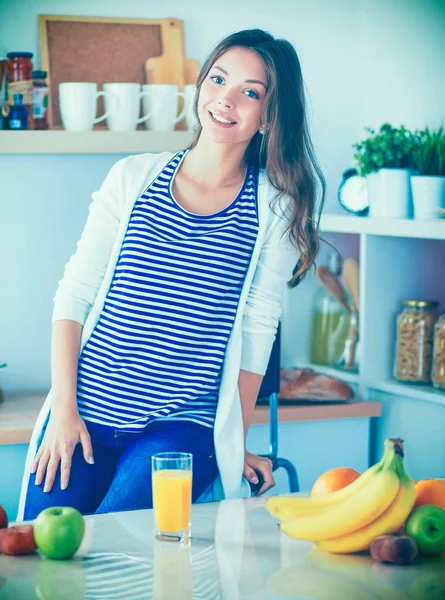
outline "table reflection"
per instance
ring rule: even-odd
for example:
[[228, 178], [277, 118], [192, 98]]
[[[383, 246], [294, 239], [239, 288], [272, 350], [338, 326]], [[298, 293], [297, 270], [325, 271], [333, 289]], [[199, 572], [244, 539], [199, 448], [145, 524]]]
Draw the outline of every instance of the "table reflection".
[[303, 563], [291, 565], [277, 571], [269, 577], [267, 584], [270, 590], [283, 596], [314, 599], [324, 597], [328, 590], [335, 591], [335, 597], [351, 600], [445, 600], [445, 558], [441, 556], [418, 556], [412, 564], [403, 566], [376, 562], [366, 553], [347, 555], [328, 554], [314, 546], [306, 555]]

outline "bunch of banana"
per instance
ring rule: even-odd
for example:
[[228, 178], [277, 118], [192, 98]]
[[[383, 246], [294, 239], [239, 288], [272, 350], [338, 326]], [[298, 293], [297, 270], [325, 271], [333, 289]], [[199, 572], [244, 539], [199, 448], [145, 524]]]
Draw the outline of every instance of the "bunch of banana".
[[385, 443], [385, 450], [381, 461], [368, 469], [350, 485], [326, 496], [305, 498], [279, 496], [270, 498], [267, 503], [267, 510], [280, 519], [280, 529], [291, 537], [302, 540], [312, 540], [323, 550], [334, 553], [352, 553], [368, 549], [374, 539], [380, 535], [396, 532], [402, 526], [412, 509], [415, 501], [415, 485], [406, 472], [403, 460], [403, 442], [399, 439], [387, 439]]

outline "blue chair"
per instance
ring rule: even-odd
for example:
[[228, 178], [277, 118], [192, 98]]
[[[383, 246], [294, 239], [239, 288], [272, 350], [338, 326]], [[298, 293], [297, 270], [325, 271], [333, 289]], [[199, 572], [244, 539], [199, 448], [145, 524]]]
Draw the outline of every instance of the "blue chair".
[[[278, 395], [280, 387], [280, 356], [281, 334], [281, 324], [279, 324], [276, 337], [273, 345], [267, 369], [262, 382], [257, 401], [260, 400], [268, 399], [270, 418], [270, 449], [268, 454], [260, 455], [269, 458], [272, 462], [273, 472], [280, 468], [285, 469], [288, 475], [290, 492], [300, 492], [298, 476], [295, 466], [287, 459], [278, 457]], [[259, 489], [258, 484], [254, 489]]]

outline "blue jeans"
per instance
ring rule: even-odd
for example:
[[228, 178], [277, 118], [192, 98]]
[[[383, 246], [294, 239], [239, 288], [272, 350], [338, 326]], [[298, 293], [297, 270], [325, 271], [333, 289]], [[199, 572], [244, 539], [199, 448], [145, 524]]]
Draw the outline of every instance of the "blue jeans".
[[[214, 448], [213, 430], [189, 421], [156, 421], [148, 425], [142, 432], [128, 433], [109, 427], [86, 421], [86, 425], [91, 437], [95, 463], [91, 465], [84, 460], [81, 444], [77, 444], [73, 454], [69, 483], [65, 490], [60, 490], [60, 466], [57, 472], [51, 492], [43, 492], [44, 480], [40, 486], [35, 486], [35, 474], [30, 475], [24, 511], [24, 520], [33, 520], [43, 509], [53, 506], [71, 506], [76, 508], [83, 514], [103, 513], [152, 508], [151, 465], [151, 455], [160, 452], [188, 452], [193, 454], [193, 470], [192, 501], [196, 501], [213, 483], [217, 474], [217, 467]], [[42, 430], [38, 446], [39, 448], [46, 426]]]

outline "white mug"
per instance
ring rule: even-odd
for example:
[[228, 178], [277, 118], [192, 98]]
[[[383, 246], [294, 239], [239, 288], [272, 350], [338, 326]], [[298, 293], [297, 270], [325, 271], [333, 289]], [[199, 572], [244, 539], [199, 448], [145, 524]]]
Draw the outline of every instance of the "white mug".
[[[65, 130], [70, 131], [89, 131], [93, 129], [93, 125], [102, 121], [108, 116], [107, 110], [102, 116], [95, 118], [97, 110], [97, 99], [101, 96], [107, 96], [106, 92], [97, 92], [97, 83], [83, 82], [65, 82], [59, 84], [59, 101], [61, 118]], [[111, 111], [116, 107], [111, 107]]]
[[194, 114], [194, 102], [197, 89], [195, 84], [184, 84], [185, 109], [186, 111], [185, 115], [186, 125], [188, 131], [193, 131], [198, 124], [198, 122]]
[[[137, 83], [105, 83], [102, 88], [110, 95], [105, 97], [105, 110], [109, 113], [106, 120], [109, 131], [135, 131], [137, 125], [145, 121], [149, 118], [150, 114], [145, 111], [144, 117], [139, 118], [141, 101], [141, 97], [150, 93], [148, 92], [141, 92], [141, 85]], [[117, 104], [115, 111], [108, 111], [112, 108], [113, 96]]]
[[178, 86], [174, 84], [146, 84], [142, 86], [143, 92], [148, 92], [148, 95], [142, 98], [144, 113], [150, 112], [150, 116], [145, 122], [147, 129], [154, 131], [173, 131], [175, 124], [179, 122], [184, 116], [186, 107], [184, 101], [184, 107], [178, 116], [178, 97], [184, 97], [184, 93], [178, 91]]

